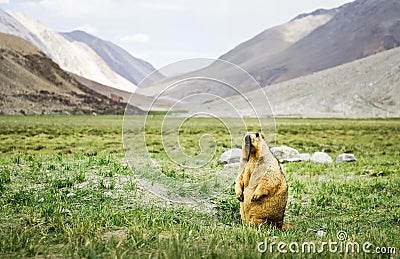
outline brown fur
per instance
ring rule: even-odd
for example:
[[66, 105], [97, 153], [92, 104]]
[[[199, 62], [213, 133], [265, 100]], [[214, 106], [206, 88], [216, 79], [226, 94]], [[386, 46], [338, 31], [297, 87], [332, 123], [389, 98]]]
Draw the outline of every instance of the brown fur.
[[246, 133], [244, 140], [243, 138], [242, 153], [243, 151], [241, 162], [239, 169], [239, 174], [236, 181], [235, 190], [236, 196], [240, 201], [240, 212], [243, 223], [257, 224], [255, 225], [265, 224], [273, 226], [279, 229], [291, 229], [291, 225], [283, 225], [284, 214], [288, 196], [288, 189], [285, 178], [283, 174], [280, 166], [277, 160], [271, 152], [265, 141], [265, 135], [257, 133]]

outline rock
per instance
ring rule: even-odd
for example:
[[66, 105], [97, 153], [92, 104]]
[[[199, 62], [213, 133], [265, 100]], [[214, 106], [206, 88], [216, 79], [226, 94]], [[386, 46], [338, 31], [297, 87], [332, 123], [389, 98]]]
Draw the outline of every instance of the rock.
[[349, 162], [353, 162], [357, 161], [357, 160], [354, 155], [355, 154], [346, 153], [342, 153], [344, 154], [340, 154], [336, 159], [336, 163]]
[[69, 193], [66, 195], [69, 199], [69, 197], [73, 197], [77, 195], [74, 193]]
[[333, 160], [327, 153], [323, 152], [316, 152], [311, 156], [310, 161], [316, 163], [333, 163]]
[[307, 153], [301, 153], [300, 155], [299, 153], [300, 159], [300, 161], [310, 161], [311, 157], [311, 155]]
[[274, 155], [280, 162], [289, 161], [299, 161], [300, 157], [300, 155], [299, 151], [293, 148], [285, 146], [280, 146], [278, 147], [273, 147], [270, 149], [271, 151]]
[[240, 165], [240, 162], [234, 162], [236, 163], [225, 164], [224, 168], [226, 168], [237, 167], [237, 169]]
[[242, 151], [240, 148], [234, 148], [225, 152], [221, 155], [219, 159], [219, 163], [224, 164], [229, 164], [236, 163], [240, 162]]
[[305, 161], [309, 161], [311, 156], [309, 155], [311, 154], [300, 154], [299, 151], [293, 148], [285, 146], [278, 146], [280, 147], [275, 147], [271, 148], [271, 151], [277, 159], [281, 162], [290, 162]]

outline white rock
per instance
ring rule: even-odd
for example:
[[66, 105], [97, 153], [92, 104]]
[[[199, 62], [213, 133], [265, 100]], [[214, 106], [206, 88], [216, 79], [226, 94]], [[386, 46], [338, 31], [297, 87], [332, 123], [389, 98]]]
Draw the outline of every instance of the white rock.
[[310, 161], [316, 163], [333, 163], [333, 161], [332, 159], [327, 153], [323, 152], [316, 152], [311, 156]]
[[242, 153], [242, 150], [238, 148], [234, 148], [225, 152], [221, 155], [219, 159], [219, 163], [224, 164], [230, 164], [240, 162], [241, 157]]
[[300, 155], [299, 151], [293, 148], [285, 146], [281, 146], [277, 147], [273, 147], [270, 149], [271, 151], [274, 155], [280, 162], [289, 161], [293, 162], [294, 161], [300, 161]]
[[342, 153], [344, 154], [340, 154], [336, 159], [336, 163], [349, 162], [353, 162], [357, 161], [356, 156], [355, 158], [354, 154], [346, 153]]
[[225, 164], [224, 168], [237, 167], [237, 168], [240, 166], [240, 162], [234, 162], [236, 163]]
[[311, 155], [307, 153], [301, 153], [300, 155], [299, 153], [300, 159], [300, 161], [310, 161], [311, 157]]
[[274, 147], [270, 149], [271, 151], [277, 159], [281, 162], [292, 162], [305, 161], [309, 161], [311, 156], [308, 153], [300, 154], [298, 150], [290, 147], [284, 146], [280, 146], [278, 147]]

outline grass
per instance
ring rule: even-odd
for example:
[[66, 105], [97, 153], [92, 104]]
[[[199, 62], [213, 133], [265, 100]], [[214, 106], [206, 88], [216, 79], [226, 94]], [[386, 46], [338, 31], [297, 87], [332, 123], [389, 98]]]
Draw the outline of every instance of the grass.
[[[287, 163], [282, 165], [289, 185], [289, 201], [284, 219], [296, 227], [293, 231], [283, 232], [263, 227], [244, 226], [240, 223], [239, 204], [234, 198], [232, 187], [211, 198], [216, 209], [210, 210], [199, 206], [195, 208], [167, 203], [149, 194], [138, 186], [133, 173], [126, 163], [121, 134], [122, 116], [52, 116], [36, 117], [1, 116], [0, 121], [0, 227], [0, 258], [26, 257], [125, 258], [151, 257], [168, 258], [256, 258], [284, 256], [289, 257], [346, 257], [345, 249], [332, 254], [326, 246], [322, 253], [301, 253], [301, 245], [306, 242], [314, 242], [319, 249], [324, 242], [337, 241], [338, 230], [347, 232], [346, 242], [372, 243], [371, 250], [375, 251], [376, 247], [400, 253], [400, 242], [398, 236], [400, 232], [400, 142], [399, 138], [400, 120], [277, 119], [277, 145], [287, 145], [309, 153], [323, 150], [334, 158], [340, 153], [349, 152], [356, 154], [357, 162], [337, 164]], [[241, 140], [230, 140], [225, 129], [206, 120], [198, 119], [183, 130], [181, 142], [189, 156], [199, 154], [198, 140], [205, 131], [212, 134], [216, 139], [215, 155], [208, 169], [220, 169], [215, 159], [232, 144], [237, 147]], [[161, 161], [165, 175], [177, 181], [197, 181], [202, 168], [194, 171], [176, 166], [167, 159], [156, 127], [150, 127], [148, 145], [152, 157]], [[288, 251], [290, 243], [295, 251], [296, 243], [300, 244], [299, 253], [290, 252], [283, 254], [278, 252], [278, 242]], [[389, 257], [388, 254], [369, 254], [362, 252], [347, 254], [356, 257]], [[256, 246], [269, 248], [265, 253], [260, 253]], [[319, 237], [313, 230], [322, 230], [325, 234]], [[156, 125], [162, 117], [156, 115], [154, 118]], [[250, 127], [257, 127], [250, 119]], [[133, 120], [143, 121], [139, 116]]]

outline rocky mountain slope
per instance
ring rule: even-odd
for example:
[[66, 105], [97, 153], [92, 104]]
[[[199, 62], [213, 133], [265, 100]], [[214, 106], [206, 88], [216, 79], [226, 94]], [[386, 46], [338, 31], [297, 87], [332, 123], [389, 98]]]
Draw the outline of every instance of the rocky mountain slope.
[[[336, 10], [321, 10], [299, 17], [285, 24], [268, 29], [248, 41], [241, 44], [219, 58], [240, 66], [246, 69], [250, 67], [253, 63], [274, 60], [275, 56], [288, 48], [296, 42], [306, 36], [318, 27], [328, 22], [336, 14]], [[172, 78], [168, 78], [158, 83], [153, 86], [138, 90], [138, 92], [148, 95], [156, 95], [162, 91], [164, 87], [174, 81], [189, 77], [207, 76], [232, 83], [240, 92], [245, 92], [254, 89], [254, 84], [248, 81], [248, 77], [242, 73], [236, 73], [239, 71], [230, 64], [218, 61], [203, 69]], [[176, 89], [176, 91], [169, 91], [170, 97], [177, 98], [181, 98], [197, 92], [208, 92], [220, 96], [228, 96], [237, 94], [236, 90], [231, 92], [229, 88], [214, 87], [207, 82], [203, 83], [201, 82], [182, 89]], [[262, 69], [262, 66], [257, 69]]]
[[106, 63], [112, 70], [136, 85], [138, 85], [145, 77], [151, 73], [153, 73], [151, 78], [156, 81], [158, 81], [164, 77], [159, 73], [156, 70], [151, 64], [143, 60], [134, 57], [128, 53], [128, 52], [111, 42], [100, 39], [94, 36], [82, 31], [72, 31], [74, 32], [62, 33], [63, 37], [64, 36], [68, 39], [73, 42], [75, 41], [84, 43], [94, 50]]
[[[300, 22], [308, 17], [314, 19], [320, 16], [325, 17], [321, 23], [303, 37], [296, 38], [287, 45], [275, 41], [274, 37], [264, 37], [276, 29], [285, 35], [284, 28], [275, 28], [264, 32], [224, 55], [220, 57], [241, 66], [252, 74], [261, 85], [272, 84], [340, 65], [378, 52], [400, 46], [400, 0], [357, 0], [333, 10], [318, 12], [300, 16], [287, 24], [289, 26]], [[246, 55], [247, 49], [252, 49], [254, 56]], [[285, 48], [268, 47], [268, 44], [279, 46], [285, 46]], [[299, 32], [298, 27], [291, 31]], [[256, 47], [263, 44], [263, 48]], [[272, 50], [272, 56], [268, 53]]]
[[[33, 45], [22, 39], [13, 35], [0, 33], [0, 113], [3, 114], [110, 114], [123, 114], [126, 105], [118, 100], [113, 100], [92, 90], [76, 80], [68, 73], [62, 70], [59, 66]], [[130, 108], [138, 113], [142, 112], [138, 109]]]
[[[305, 76], [269, 86], [264, 87], [263, 90], [268, 99], [258, 91], [252, 91], [244, 94], [255, 108], [270, 103], [274, 116], [315, 117], [361, 118], [388, 117], [400, 117], [400, 47], [399, 47], [339, 66]], [[210, 110], [220, 110], [225, 102], [231, 103], [244, 117], [253, 113], [252, 109], [243, 97], [241, 95], [229, 97], [223, 102], [219, 101], [203, 104], [201, 109]], [[221, 114], [232, 114], [230, 110], [220, 111]], [[185, 107], [190, 111], [194, 105]], [[262, 116], [270, 116], [273, 114], [258, 114]]]
[[254, 63], [272, 62], [277, 55], [278, 55], [298, 41], [309, 35], [312, 31], [328, 22], [337, 14], [338, 10], [325, 10], [321, 9], [308, 14], [302, 14], [287, 23], [265, 30], [248, 41], [244, 42], [220, 57], [222, 59], [244, 67], [252, 67]]
[[44, 44], [39, 40], [37, 36], [32, 33], [26, 28], [18, 21], [6, 12], [1, 9], [0, 10], [0, 32], [2, 32], [8, 34], [13, 34], [25, 39], [42, 50], [45, 54], [49, 56], [51, 54], [46, 52], [46, 48]]
[[[219, 58], [240, 66], [254, 77], [261, 86], [270, 85], [344, 64], [400, 45], [400, 0], [357, 0], [337, 8], [330, 10], [318, 10], [309, 14], [302, 14], [285, 24], [267, 30], [240, 45]], [[214, 76], [221, 80], [227, 80], [242, 92], [254, 90], [255, 85], [250, 83], [243, 74], [238, 74], [229, 66], [220, 66], [221, 62], [217, 62], [199, 71], [168, 80], [141, 91], [143, 94], [156, 95], [167, 85], [173, 81], [188, 77], [203, 75]], [[218, 87], [210, 87], [208, 82], [199, 82], [185, 88], [170, 92], [170, 98], [180, 98], [196, 93], [201, 89], [205, 92], [224, 97], [235, 95], [235, 91]]]
[[[8, 13], [39, 39], [45, 48], [43, 52], [48, 54], [48, 56], [62, 68], [67, 71], [118, 89], [133, 92], [136, 88], [136, 86], [110, 69], [103, 59], [96, 54], [90, 47], [85, 44], [78, 42], [72, 42], [68, 40], [62, 35], [31, 17], [20, 13], [12, 13]], [[14, 34], [23, 38], [25, 36], [16, 31]], [[36, 46], [40, 48], [42, 46]]]

